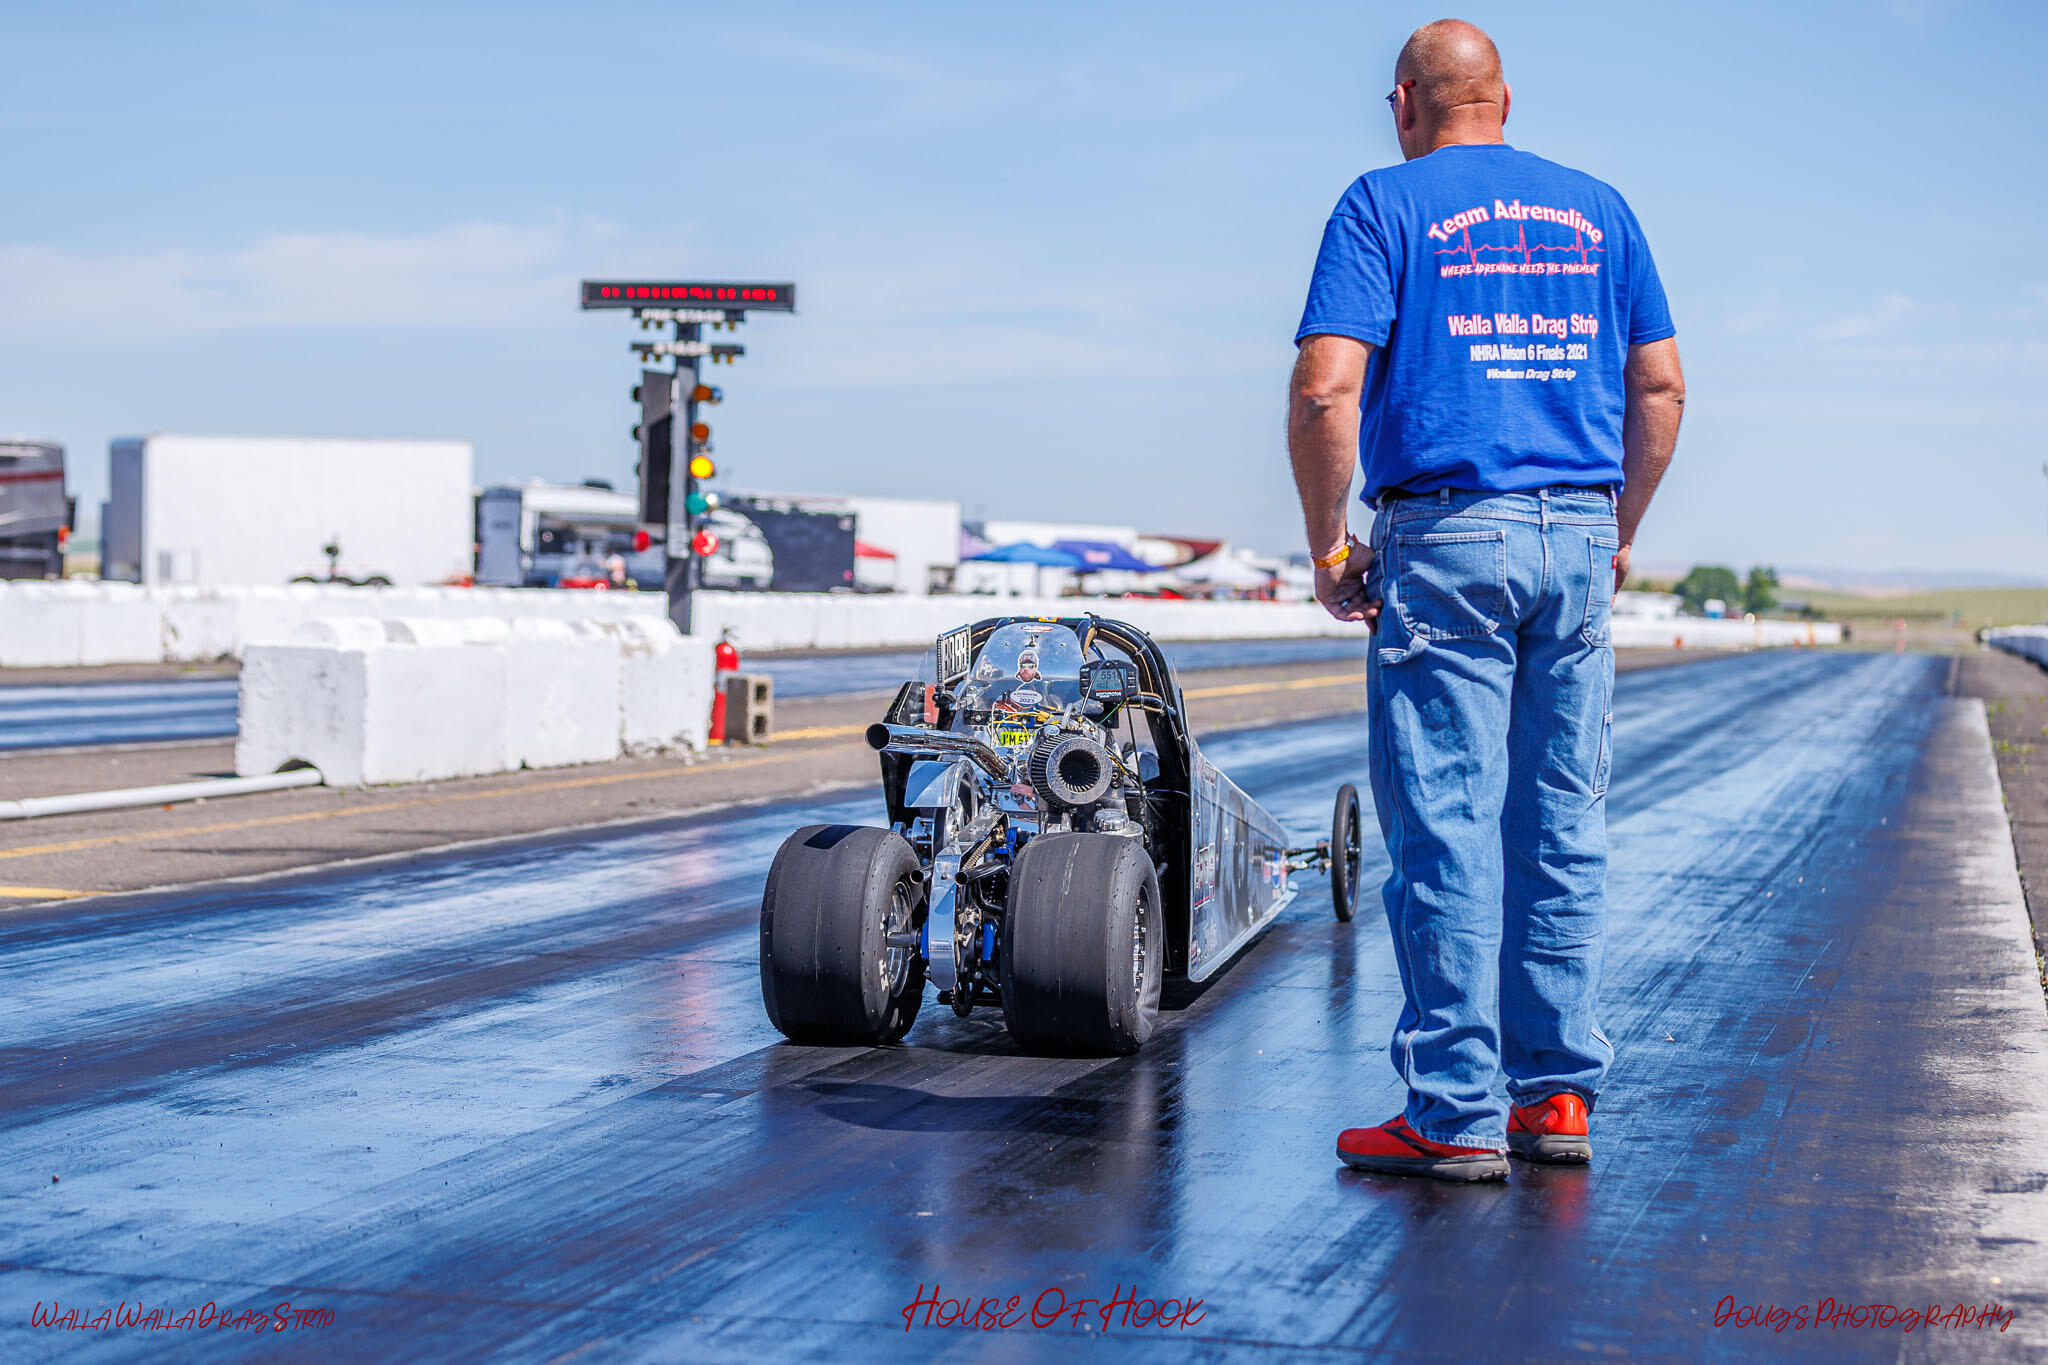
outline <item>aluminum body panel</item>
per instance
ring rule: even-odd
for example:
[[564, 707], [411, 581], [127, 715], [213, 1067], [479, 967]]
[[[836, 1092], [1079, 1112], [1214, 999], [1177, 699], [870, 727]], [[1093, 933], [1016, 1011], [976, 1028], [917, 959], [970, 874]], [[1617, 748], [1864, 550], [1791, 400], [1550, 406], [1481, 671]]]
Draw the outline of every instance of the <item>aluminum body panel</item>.
[[1190, 938], [1187, 957], [1189, 979], [1202, 981], [1284, 909], [1294, 894], [1287, 880], [1286, 837], [1277, 820], [1204, 757], [1191, 739], [1188, 748], [1193, 785], [1190, 830]]

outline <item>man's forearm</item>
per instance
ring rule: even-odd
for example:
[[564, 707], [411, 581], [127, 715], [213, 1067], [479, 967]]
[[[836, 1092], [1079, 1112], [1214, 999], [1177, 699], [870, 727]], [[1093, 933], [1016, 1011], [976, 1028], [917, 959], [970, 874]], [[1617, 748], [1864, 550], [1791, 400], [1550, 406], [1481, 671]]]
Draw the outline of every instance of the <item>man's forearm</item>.
[[1346, 338], [1311, 338], [1299, 355], [1289, 393], [1288, 446], [1311, 556], [1326, 557], [1345, 541], [1352, 474], [1358, 459], [1359, 393], [1371, 348]]
[[1626, 370], [1627, 397], [1623, 431], [1625, 485], [1616, 508], [1622, 547], [1631, 546], [1652, 498], [1672, 459], [1686, 395], [1675, 342], [1667, 341], [1632, 348]]

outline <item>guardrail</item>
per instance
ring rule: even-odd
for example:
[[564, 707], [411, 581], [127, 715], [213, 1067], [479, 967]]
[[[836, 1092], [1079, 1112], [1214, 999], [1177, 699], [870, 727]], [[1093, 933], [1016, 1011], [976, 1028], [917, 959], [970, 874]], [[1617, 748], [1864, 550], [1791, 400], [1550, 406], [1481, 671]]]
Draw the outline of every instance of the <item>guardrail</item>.
[[2037, 663], [2048, 666], [2048, 626], [1989, 627], [1984, 633], [1984, 639], [1987, 644], [2031, 659]]

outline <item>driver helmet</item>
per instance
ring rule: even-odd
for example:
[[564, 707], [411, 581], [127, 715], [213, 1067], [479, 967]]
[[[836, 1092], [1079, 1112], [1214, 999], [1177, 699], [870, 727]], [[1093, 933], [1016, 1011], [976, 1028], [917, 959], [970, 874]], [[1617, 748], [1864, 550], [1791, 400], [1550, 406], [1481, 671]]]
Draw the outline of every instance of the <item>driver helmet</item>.
[[1018, 670], [1020, 677], [1027, 668], [1036, 673], [1039, 665], [1039, 654], [1035, 648], [1026, 648], [1020, 652], [1017, 661]]

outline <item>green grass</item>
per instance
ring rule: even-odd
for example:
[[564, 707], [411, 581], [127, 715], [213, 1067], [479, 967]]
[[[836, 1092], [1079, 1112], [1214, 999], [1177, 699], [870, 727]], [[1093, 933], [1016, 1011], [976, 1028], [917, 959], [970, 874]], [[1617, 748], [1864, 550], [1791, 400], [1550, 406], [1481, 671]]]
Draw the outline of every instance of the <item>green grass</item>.
[[1995, 625], [2038, 624], [2048, 620], [2048, 587], [1960, 589], [1887, 597], [1872, 597], [1790, 588], [1780, 589], [1781, 597], [1810, 603], [1830, 619], [1864, 619], [1945, 622], [1960, 611], [1962, 627], [1969, 629]]

